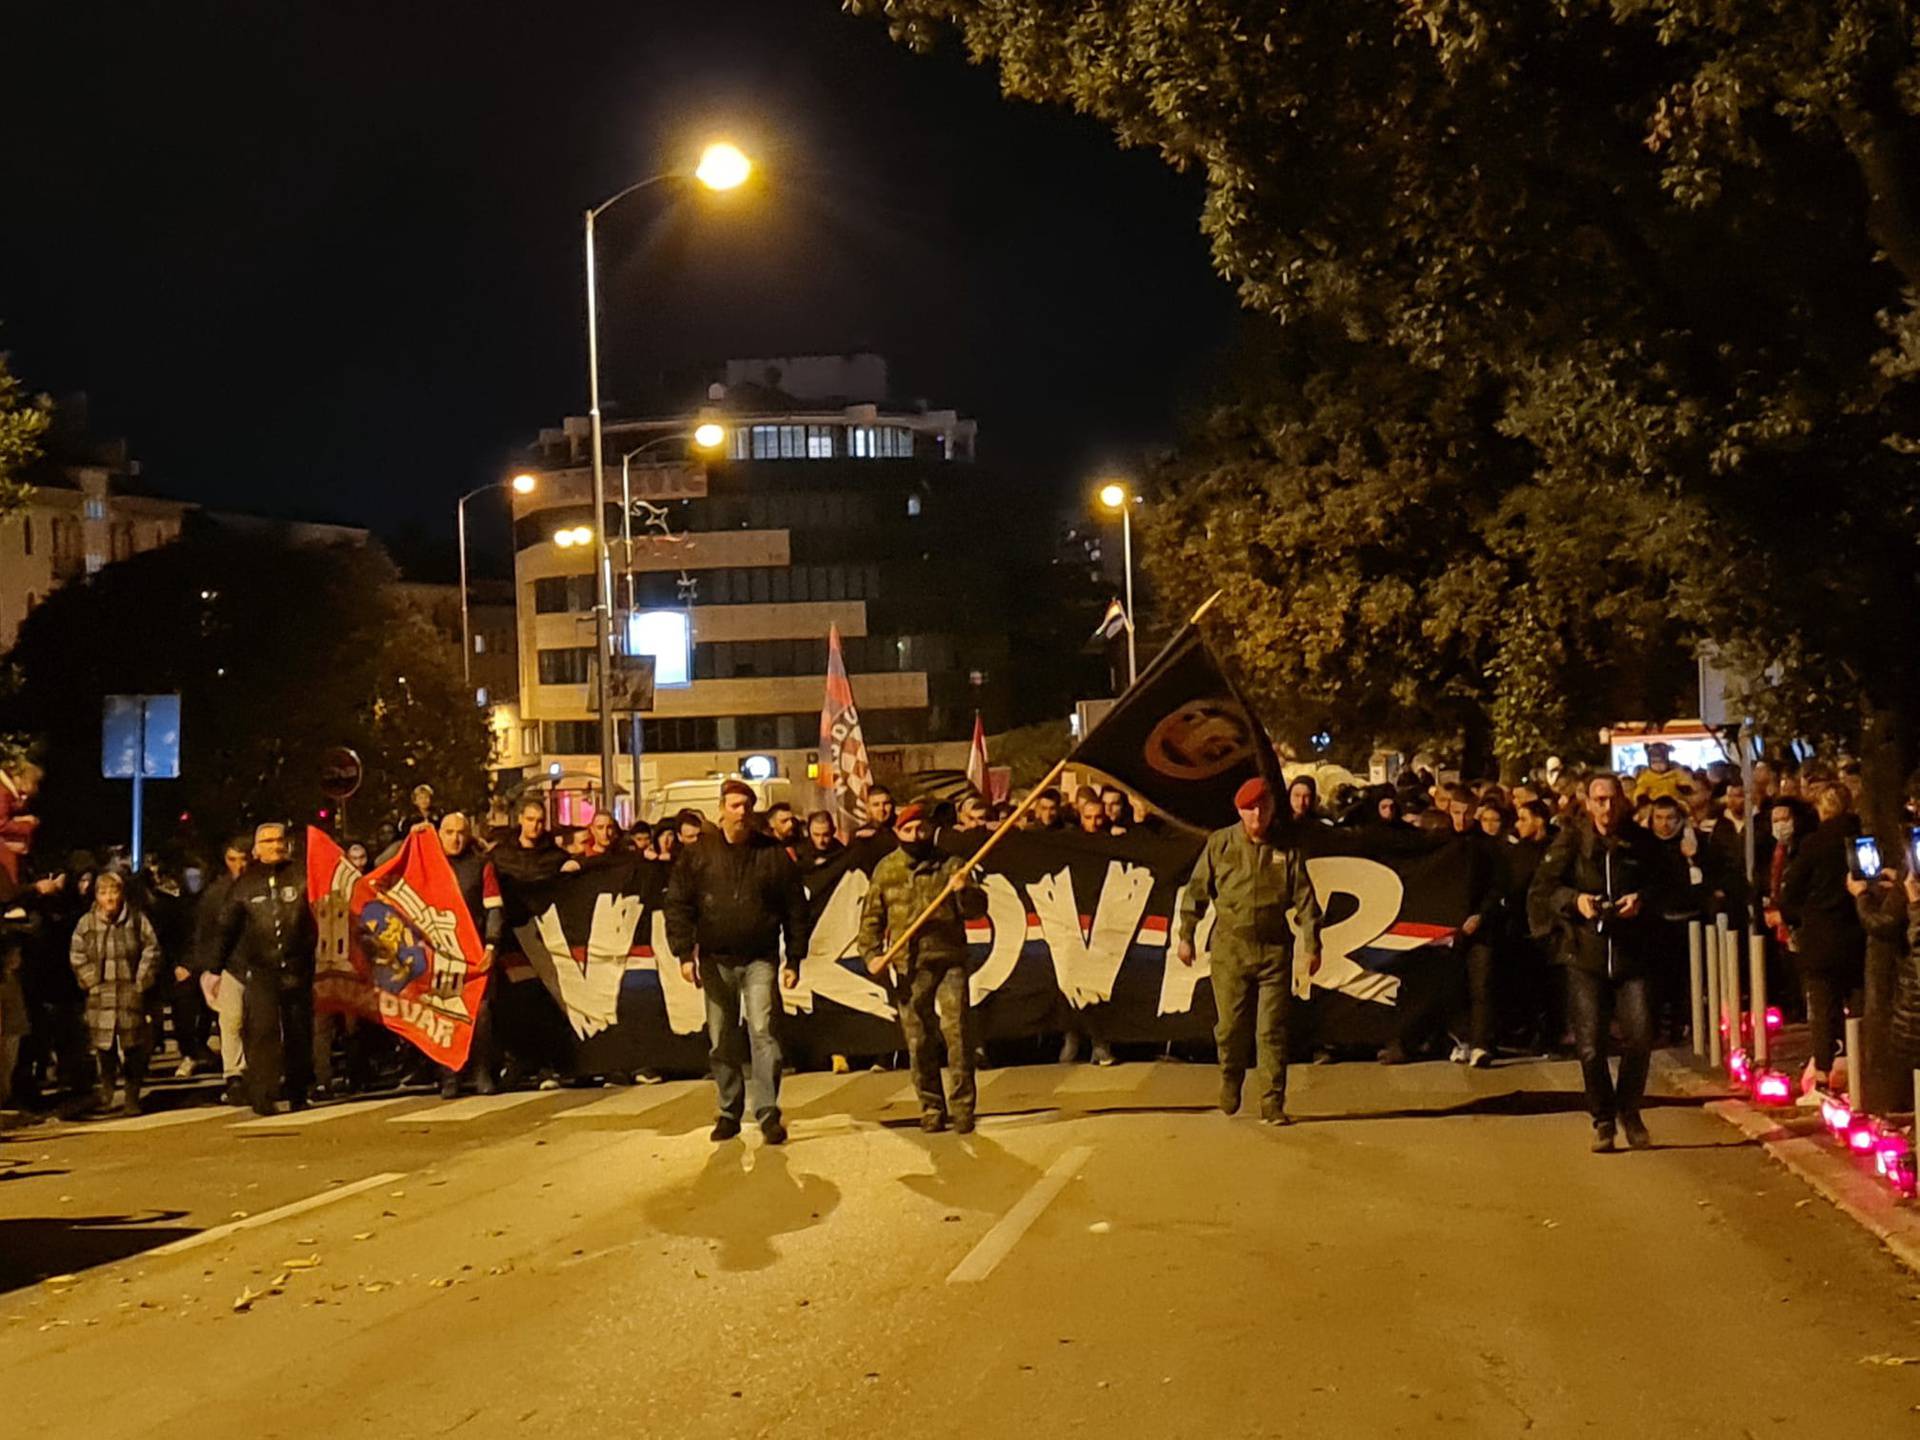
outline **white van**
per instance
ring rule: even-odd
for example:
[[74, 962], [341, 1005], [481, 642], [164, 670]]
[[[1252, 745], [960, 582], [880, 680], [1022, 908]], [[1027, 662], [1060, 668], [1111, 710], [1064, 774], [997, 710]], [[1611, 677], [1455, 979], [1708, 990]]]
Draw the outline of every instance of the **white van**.
[[739, 774], [715, 773], [707, 777], [669, 782], [649, 793], [644, 814], [655, 823], [688, 808], [698, 809], [710, 821], [717, 820], [721, 809], [721, 786], [732, 779], [748, 785], [756, 795], [756, 809], [763, 813], [772, 805], [779, 802], [794, 803], [792, 780], [778, 776], [763, 780], [749, 779]]

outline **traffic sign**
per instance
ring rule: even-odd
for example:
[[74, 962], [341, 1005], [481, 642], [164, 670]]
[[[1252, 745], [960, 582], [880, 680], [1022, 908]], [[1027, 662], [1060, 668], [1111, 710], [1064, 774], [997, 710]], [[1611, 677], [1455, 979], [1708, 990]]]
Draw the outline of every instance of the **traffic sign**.
[[325, 796], [337, 802], [345, 801], [355, 793], [362, 783], [364, 771], [361, 759], [354, 750], [343, 746], [330, 749], [323, 757], [320, 768], [320, 789]]

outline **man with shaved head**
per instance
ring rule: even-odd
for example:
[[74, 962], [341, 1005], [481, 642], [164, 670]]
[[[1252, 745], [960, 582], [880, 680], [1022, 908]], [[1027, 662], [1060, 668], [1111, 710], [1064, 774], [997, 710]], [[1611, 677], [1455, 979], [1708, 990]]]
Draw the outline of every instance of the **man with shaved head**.
[[245, 1048], [250, 1099], [256, 1114], [271, 1116], [282, 1093], [294, 1111], [307, 1108], [312, 1075], [313, 978], [318, 936], [302, 868], [293, 860], [287, 825], [268, 821], [257, 826], [254, 835], [254, 866], [235, 881], [220, 922], [218, 948], [221, 969], [241, 979], [245, 988]]

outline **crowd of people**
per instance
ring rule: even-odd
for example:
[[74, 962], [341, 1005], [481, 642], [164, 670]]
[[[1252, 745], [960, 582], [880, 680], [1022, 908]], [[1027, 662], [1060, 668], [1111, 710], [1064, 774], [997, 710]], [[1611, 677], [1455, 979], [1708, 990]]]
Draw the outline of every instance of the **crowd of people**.
[[[1813, 1043], [1804, 1089], [1823, 1088], [1837, 1059], [1843, 1014], [1859, 1012], [1868, 945], [1887, 946], [1908, 978], [1910, 914], [1920, 936], [1920, 880], [1897, 865], [1854, 874], [1858, 767], [1754, 765], [1750, 783], [1728, 763], [1689, 771], [1656, 745], [1637, 774], [1556, 772], [1505, 784], [1439, 778], [1425, 769], [1323, 796], [1309, 773], [1295, 776], [1281, 796], [1252, 781], [1235, 803], [1239, 821], [1213, 834], [1180, 901], [1176, 949], [1189, 964], [1199, 914], [1217, 912], [1211, 965], [1224, 1110], [1237, 1110], [1245, 1074], [1259, 1063], [1262, 1119], [1285, 1124], [1286, 1002], [1296, 947], [1318, 964], [1318, 907], [1303, 864], [1307, 831], [1321, 825], [1451, 837], [1467, 849], [1470, 896], [1448, 963], [1452, 981], [1399, 1008], [1383, 1064], [1444, 1055], [1465, 1066], [1489, 1066], [1499, 1051], [1572, 1053], [1581, 1062], [1598, 1148], [1647, 1143], [1639, 1112], [1652, 1045], [1686, 1036], [1687, 921], [1722, 914], [1766, 933], [1775, 995], [1807, 1016]], [[314, 919], [288, 827], [268, 823], [228, 842], [217, 864], [77, 852], [40, 873], [22, 872], [16, 843], [0, 965], [0, 1107], [90, 1097], [99, 1108], [137, 1112], [158, 1037], [170, 1027], [180, 1077], [221, 1070], [228, 1100], [266, 1114], [328, 1094], [423, 1079], [448, 1096], [518, 1084], [558, 1085], [556, 1073], [496, 1033], [491, 978], [464, 1072], [441, 1070], [370, 1022], [313, 1013]], [[603, 866], [659, 867], [670, 945], [706, 998], [720, 1140], [738, 1132], [749, 1109], [770, 1141], [781, 1138], [776, 985], [795, 983], [808, 923], [803, 878], [863, 840], [887, 852], [873, 875], [858, 944], [875, 975], [890, 970], [926, 1126], [971, 1128], [976, 1041], [967, 999], [967, 921], [985, 910], [972, 869], [937, 843], [941, 831], [988, 831], [1015, 810], [977, 796], [901, 807], [877, 784], [852, 825], [779, 802], [759, 813], [752, 786], [727, 781], [715, 819], [691, 809], [625, 831], [610, 814], [554, 832], [543, 798], [474, 821], [416, 798], [416, 812], [342, 848], [365, 871], [396, 854], [409, 829], [432, 827], [491, 959], [504, 939], [516, 889]], [[1165, 825], [1117, 785], [1033, 794], [1021, 812], [1026, 827], [1118, 836]], [[1895, 1036], [1920, 1059], [1920, 984], [1901, 984]], [[1115, 1058], [1090, 1011], [1079, 1017], [1099, 1064]], [[1069, 1029], [1061, 1058], [1074, 1058], [1081, 1036]]]

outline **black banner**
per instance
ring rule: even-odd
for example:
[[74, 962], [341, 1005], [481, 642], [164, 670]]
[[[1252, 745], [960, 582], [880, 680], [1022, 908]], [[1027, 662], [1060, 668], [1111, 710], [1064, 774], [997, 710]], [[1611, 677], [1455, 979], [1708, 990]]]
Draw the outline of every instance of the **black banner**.
[[[1201, 920], [1196, 965], [1180, 965], [1173, 944], [1178, 898], [1199, 853], [1201, 839], [1135, 830], [1116, 838], [1066, 831], [1018, 831], [994, 850], [982, 873], [988, 915], [968, 927], [975, 957], [971, 985], [981, 1035], [989, 1041], [1080, 1030], [1111, 1042], [1164, 1042], [1210, 1038], [1215, 1017], [1206, 970], [1211, 917]], [[635, 859], [508, 890], [509, 924], [520, 953], [506, 956], [496, 1015], [506, 1044], [565, 1050], [557, 1062], [583, 1075], [644, 1067], [695, 1073], [705, 1068], [704, 996], [683, 978], [667, 943], [662, 909], [666, 867]], [[1296, 957], [1294, 1016], [1301, 1044], [1385, 1044], [1410, 1010], [1426, 1014], [1454, 983], [1456, 930], [1482, 877], [1484, 857], [1471, 841], [1384, 828], [1341, 829], [1311, 825], [1301, 835], [1324, 912], [1322, 963], [1309, 975], [1305, 956]], [[904, 1048], [889, 988], [866, 974], [856, 951], [857, 924], [871, 871], [891, 841], [861, 841], [807, 878], [815, 925], [797, 989], [781, 991], [786, 1012], [782, 1041], [801, 1068], [824, 1063], [828, 1055], [877, 1056]], [[954, 853], [970, 854], [990, 832], [943, 834]]]

